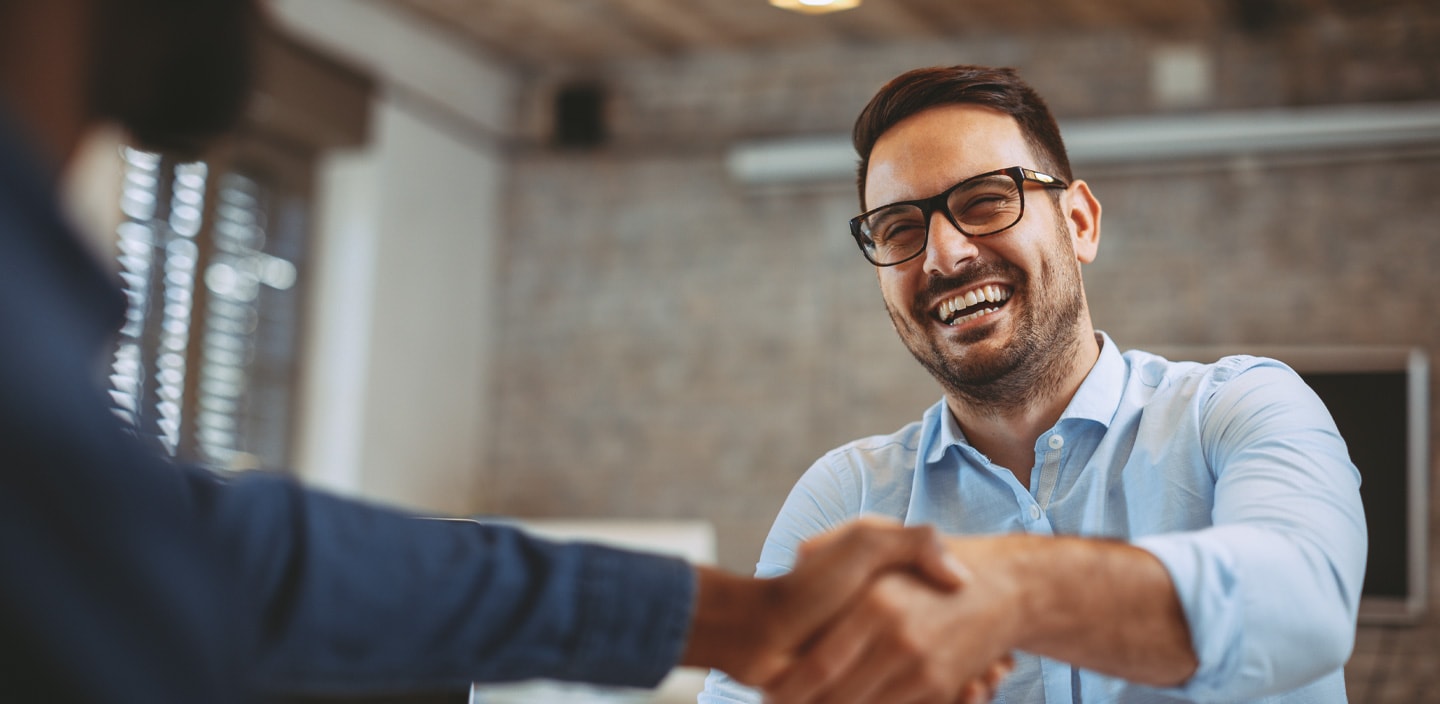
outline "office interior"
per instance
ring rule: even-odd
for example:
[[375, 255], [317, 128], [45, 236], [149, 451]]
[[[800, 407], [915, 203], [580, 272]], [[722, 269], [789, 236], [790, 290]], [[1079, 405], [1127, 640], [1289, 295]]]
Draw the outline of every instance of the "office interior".
[[[964, 63], [1014, 66], [1047, 99], [1067, 138], [1074, 169], [1105, 205], [1100, 257], [1083, 271], [1094, 322], [1122, 347], [1153, 347], [1193, 356], [1220, 350], [1277, 350], [1313, 370], [1387, 373], [1402, 381], [1391, 402], [1402, 460], [1371, 470], [1390, 491], [1368, 510], [1401, 515], [1402, 610], [1361, 623], [1347, 676], [1352, 703], [1440, 702], [1440, 579], [1435, 498], [1436, 373], [1427, 369], [1440, 343], [1440, 4], [1424, 0], [1185, 0], [1170, 2], [872, 0], [825, 16], [795, 13], [755, 0], [471, 0], [268, 0], [275, 27], [262, 41], [260, 81], [241, 132], [195, 163], [130, 150], [118, 134], [97, 134], [70, 179], [73, 210], [122, 274], [187, 265], [196, 307], [181, 329], [182, 377], [131, 364], [134, 414], [175, 452], [232, 472], [274, 466], [337, 493], [441, 515], [513, 518], [565, 534], [633, 541], [748, 573], [788, 488], [824, 451], [861, 436], [890, 432], [917, 418], [941, 393], [898, 341], [845, 222], [858, 212], [849, 129], [857, 112], [884, 81], [912, 67]], [[136, 224], [166, 218], [185, 258], [139, 261], [124, 239]], [[157, 303], [145, 330], [173, 330]]]

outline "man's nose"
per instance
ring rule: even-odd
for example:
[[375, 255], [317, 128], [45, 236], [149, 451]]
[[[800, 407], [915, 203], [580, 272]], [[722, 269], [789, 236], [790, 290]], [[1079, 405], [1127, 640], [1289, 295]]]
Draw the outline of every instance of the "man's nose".
[[930, 218], [924, 266], [925, 271], [933, 275], [948, 275], [960, 268], [964, 263], [978, 255], [978, 248], [971, 238], [959, 231], [942, 212], [937, 210]]

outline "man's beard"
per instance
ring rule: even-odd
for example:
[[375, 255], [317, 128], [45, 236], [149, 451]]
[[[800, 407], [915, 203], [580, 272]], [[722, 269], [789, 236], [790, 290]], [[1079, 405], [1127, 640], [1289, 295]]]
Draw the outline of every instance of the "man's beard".
[[[1020, 409], [1057, 392], [1070, 372], [1069, 364], [1081, 342], [1075, 334], [1086, 305], [1077, 266], [1052, 266], [1054, 262], [1065, 263], [1072, 254], [1067, 246], [1069, 234], [1062, 226], [1041, 266], [1042, 284], [1036, 287], [1028, 274], [1008, 262], [981, 263], [951, 279], [931, 279], [927, 291], [918, 296], [911, 307], [909, 320], [899, 316], [887, 300], [886, 308], [906, 347], [948, 394], [976, 411], [996, 416]], [[1023, 292], [1024, 308], [1019, 310], [1014, 339], [994, 355], [982, 357], [975, 354], [953, 355], [944, 346], [959, 343], [971, 344], [981, 341], [990, 332], [982, 326], [966, 336], [946, 340], [924, 333], [926, 320], [934, 315], [928, 306], [939, 294], [964, 288], [999, 274], [1012, 283], [1016, 293]], [[918, 320], [920, 328], [909, 324]]]
[[94, 51], [90, 93], [92, 114], [99, 119], [118, 123], [144, 148], [194, 156], [216, 138], [233, 128], [243, 114], [253, 79], [253, 36], [260, 23], [255, 0], [95, 0]]

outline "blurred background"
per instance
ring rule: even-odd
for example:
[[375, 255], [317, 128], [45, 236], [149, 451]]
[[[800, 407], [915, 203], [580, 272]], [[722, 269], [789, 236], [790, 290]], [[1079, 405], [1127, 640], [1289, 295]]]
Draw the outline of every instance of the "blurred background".
[[[797, 13], [749, 0], [270, 0], [277, 27], [264, 41], [261, 83], [242, 132], [200, 163], [122, 149], [102, 134], [74, 178], [76, 210], [117, 256], [133, 305], [113, 372], [117, 409], [154, 434], [170, 453], [225, 468], [280, 467], [337, 492], [428, 512], [547, 519], [701, 520], [713, 526], [718, 564], [749, 573], [774, 515], [797, 477], [828, 448], [916, 420], [941, 394], [892, 333], [869, 267], [849, 238], [845, 221], [858, 211], [848, 129], [876, 88], [908, 68], [961, 63], [1013, 66], [1048, 100], [1069, 142], [1076, 177], [1087, 180], [1105, 207], [1101, 258], [1083, 272], [1096, 324], [1123, 346], [1382, 346], [1440, 348], [1440, 4], [1432, 0], [873, 0], [834, 14]], [[1433, 600], [1418, 623], [1362, 627], [1350, 673], [1353, 702], [1440, 702], [1440, 623]]]

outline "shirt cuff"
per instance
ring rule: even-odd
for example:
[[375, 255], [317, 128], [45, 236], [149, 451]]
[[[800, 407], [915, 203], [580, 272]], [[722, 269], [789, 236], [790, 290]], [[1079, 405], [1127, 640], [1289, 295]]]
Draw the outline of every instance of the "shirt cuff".
[[586, 680], [595, 684], [653, 688], [678, 664], [687, 640], [694, 607], [697, 575], [686, 561], [670, 557], [587, 544], [582, 560], [579, 591], [581, 622], [574, 653], [563, 679]]

